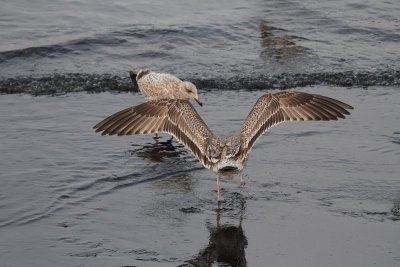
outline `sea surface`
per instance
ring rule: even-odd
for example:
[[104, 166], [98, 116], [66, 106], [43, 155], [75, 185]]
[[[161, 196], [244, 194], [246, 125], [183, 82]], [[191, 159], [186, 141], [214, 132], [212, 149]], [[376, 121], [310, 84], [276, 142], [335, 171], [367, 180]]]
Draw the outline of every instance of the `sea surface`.
[[[139, 0], [95, 1], [3, 0], [0, 5], [0, 219], [0, 266], [285, 266], [400, 266], [400, 1], [282, 1], [239, 1]], [[120, 137], [101, 136], [91, 129], [96, 123], [117, 111], [143, 102], [143, 98], [131, 82], [127, 71], [146, 67], [173, 74], [197, 85], [204, 107], [193, 104], [210, 129], [219, 134], [235, 134], [258, 97], [284, 89], [291, 89], [334, 97], [355, 107], [346, 119], [333, 122], [303, 122], [282, 124], [271, 129], [255, 144], [245, 171], [246, 186], [239, 187], [239, 178], [222, 181], [222, 204], [216, 205], [215, 174], [205, 168], [177, 141], [163, 134], [156, 138], [152, 135]]]

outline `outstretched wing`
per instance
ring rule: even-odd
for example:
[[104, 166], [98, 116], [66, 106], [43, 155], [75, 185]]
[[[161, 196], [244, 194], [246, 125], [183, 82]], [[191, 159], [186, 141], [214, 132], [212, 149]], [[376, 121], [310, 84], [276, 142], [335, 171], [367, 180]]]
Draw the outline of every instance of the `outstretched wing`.
[[332, 120], [336, 120], [350, 114], [347, 110], [354, 108], [342, 102], [331, 98], [319, 95], [311, 94], [295, 91], [289, 91], [287, 92], [280, 92], [272, 94], [265, 94], [259, 98], [248, 115], [241, 129], [242, 148], [247, 155], [256, 141], [270, 128], [280, 123], [287, 121], [296, 121], [319, 120], [327, 121]]
[[208, 127], [190, 103], [185, 100], [162, 99], [145, 102], [139, 105], [125, 109], [112, 115], [95, 125], [96, 132], [102, 132], [102, 135], [117, 135], [121, 136], [125, 135], [146, 134], [162, 132], [167, 133], [172, 135], [183, 144], [206, 166], [209, 164], [208, 160], [205, 155], [205, 151], [207, 140], [212, 134]]

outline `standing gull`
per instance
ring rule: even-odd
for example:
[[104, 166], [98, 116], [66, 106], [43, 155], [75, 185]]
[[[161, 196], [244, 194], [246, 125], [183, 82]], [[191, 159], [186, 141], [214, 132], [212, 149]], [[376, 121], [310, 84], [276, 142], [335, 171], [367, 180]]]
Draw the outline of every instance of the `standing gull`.
[[146, 101], [149, 101], [161, 99], [177, 99], [188, 100], [193, 99], [201, 106], [203, 105], [199, 98], [196, 86], [192, 83], [187, 81], [183, 81], [174, 76], [170, 74], [162, 73], [157, 73], [152, 71], [148, 69], [141, 69], [136, 73], [132, 71], [129, 72], [131, 78], [134, 83], [137, 83], [138, 88], [145, 97]]
[[197, 157], [204, 167], [213, 171], [217, 176], [217, 198], [220, 202], [220, 177], [231, 177], [237, 174], [241, 175], [241, 185], [244, 184], [242, 171], [248, 159], [248, 155], [255, 143], [269, 128], [286, 121], [305, 121], [310, 120], [321, 121], [337, 120], [351, 114], [346, 110], [354, 108], [342, 102], [325, 96], [294, 91], [282, 92], [265, 94], [259, 98], [244, 121], [239, 134], [227, 137], [215, 135], [208, 127], [190, 103], [185, 100], [162, 99], [149, 101], [140, 105], [128, 108], [112, 115], [95, 125], [96, 132], [102, 132], [102, 135], [122, 135], [145, 134], [161, 132], [171, 134], [183, 144]]

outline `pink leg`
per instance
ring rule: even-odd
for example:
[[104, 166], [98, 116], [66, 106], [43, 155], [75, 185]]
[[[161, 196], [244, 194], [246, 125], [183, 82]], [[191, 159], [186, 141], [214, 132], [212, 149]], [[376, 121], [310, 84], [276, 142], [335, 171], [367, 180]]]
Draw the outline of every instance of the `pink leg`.
[[221, 176], [217, 175], [216, 190], [217, 188], [217, 202], [219, 203], [221, 201], [220, 194], [220, 177]]
[[241, 174], [240, 179], [240, 186], [244, 186], [246, 183], [246, 182], [243, 177], [243, 174]]

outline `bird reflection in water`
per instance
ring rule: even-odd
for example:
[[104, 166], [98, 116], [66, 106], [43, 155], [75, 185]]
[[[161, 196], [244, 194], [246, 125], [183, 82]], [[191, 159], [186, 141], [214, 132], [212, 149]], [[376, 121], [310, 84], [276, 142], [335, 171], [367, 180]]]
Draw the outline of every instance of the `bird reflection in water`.
[[[136, 149], [128, 151], [130, 154], [134, 154], [141, 158], [150, 160], [154, 162], [161, 162], [165, 159], [170, 158], [178, 158], [186, 154], [186, 152], [182, 145], [178, 143], [173, 145], [173, 137], [165, 141], [160, 141], [161, 137], [154, 137], [156, 143], [148, 143], [144, 145], [140, 145], [140, 147]], [[132, 146], [137, 146], [133, 144]]]
[[152, 139], [156, 140], [152, 143], [140, 144], [132, 144], [133, 149], [128, 150], [127, 153], [132, 156], [132, 160], [137, 160], [137, 157], [141, 158], [147, 161], [146, 166], [141, 169], [143, 176], [151, 180], [154, 178], [154, 174], [158, 174], [156, 180], [158, 181], [153, 184], [156, 188], [164, 190], [177, 190], [182, 193], [192, 192], [193, 188], [193, 184], [196, 181], [192, 179], [192, 171], [202, 170], [202, 167], [192, 167], [193, 164], [188, 164], [188, 161], [195, 161], [182, 145], [171, 138], [166, 139], [159, 136]]
[[[210, 233], [209, 240], [209, 244], [203, 249], [202, 249], [194, 259], [188, 261], [189, 265], [185, 266], [197, 266], [201, 267], [212, 266], [216, 266], [215, 263], [219, 263], [219, 266], [223, 266], [242, 267], [247, 266], [247, 263], [245, 255], [245, 249], [248, 244], [248, 242], [243, 230], [242, 225], [243, 216], [245, 208], [245, 199], [242, 197], [237, 197], [240, 201], [239, 214], [239, 224], [236, 226], [229, 224], [221, 224], [221, 213], [223, 210], [219, 209], [217, 210], [216, 219], [216, 226], [214, 226], [208, 222], [207, 224], [207, 228]], [[237, 195], [238, 194], [234, 194], [236, 199]]]
[[262, 21], [259, 27], [261, 38], [261, 47], [263, 48], [260, 56], [263, 60], [268, 61], [272, 60], [281, 63], [292, 60], [298, 58], [303, 58], [311, 55], [311, 50], [307, 48], [297, 45], [295, 42], [296, 38], [298, 40], [304, 39], [297, 36], [288, 35], [286, 30], [270, 26], [268, 24], [266, 21]]

